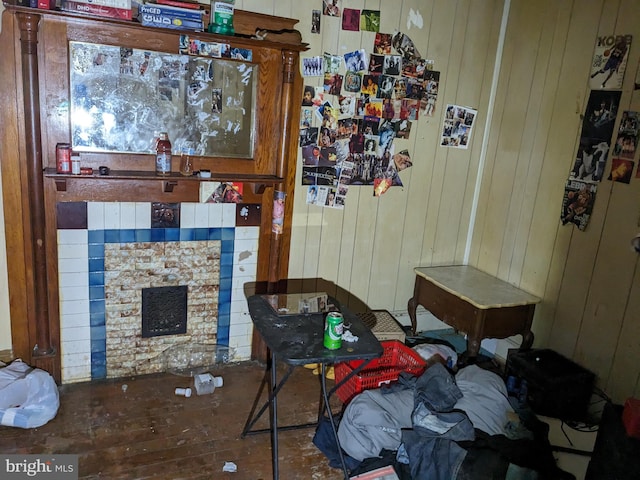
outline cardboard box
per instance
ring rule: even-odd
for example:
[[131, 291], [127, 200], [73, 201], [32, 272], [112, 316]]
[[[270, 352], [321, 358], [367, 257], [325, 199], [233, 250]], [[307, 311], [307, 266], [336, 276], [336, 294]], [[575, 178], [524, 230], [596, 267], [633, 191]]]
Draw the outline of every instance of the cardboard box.
[[61, 4], [61, 9], [67, 11], [92, 15], [123, 20], [132, 20], [132, 9], [124, 9], [75, 1], [69, 0], [63, 0]]
[[181, 30], [188, 30], [203, 31], [203, 19], [204, 11], [156, 4], [145, 4], [139, 6], [138, 15], [138, 20], [144, 26], [148, 26], [166, 28]]

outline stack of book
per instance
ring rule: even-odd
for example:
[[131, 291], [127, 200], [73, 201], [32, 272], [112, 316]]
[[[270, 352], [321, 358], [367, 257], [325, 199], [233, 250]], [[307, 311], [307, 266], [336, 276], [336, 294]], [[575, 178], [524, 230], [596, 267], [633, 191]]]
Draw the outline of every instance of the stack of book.
[[206, 11], [200, 3], [186, 0], [156, 0], [153, 3], [147, 2], [139, 6], [138, 13], [138, 19], [141, 24], [145, 26], [161, 27], [182, 30], [189, 30], [202, 31], [204, 27], [204, 18]]
[[61, 0], [61, 9], [67, 11], [123, 20], [132, 20], [132, 5], [131, 0]]

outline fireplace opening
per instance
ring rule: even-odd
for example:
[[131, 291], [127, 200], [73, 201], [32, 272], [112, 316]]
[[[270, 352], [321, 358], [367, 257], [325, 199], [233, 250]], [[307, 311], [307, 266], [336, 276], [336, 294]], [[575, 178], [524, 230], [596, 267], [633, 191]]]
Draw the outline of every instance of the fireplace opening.
[[187, 321], [187, 298], [188, 286], [168, 286], [166, 287], [155, 287], [142, 289], [142, 337], [147, 338], [166, 335], [176, 335], [186, 333]]

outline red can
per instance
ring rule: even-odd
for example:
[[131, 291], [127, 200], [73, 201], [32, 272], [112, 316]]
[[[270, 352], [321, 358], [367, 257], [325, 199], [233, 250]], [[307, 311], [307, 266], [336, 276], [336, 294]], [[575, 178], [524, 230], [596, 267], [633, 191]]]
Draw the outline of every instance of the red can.
[[56, 146], [56, 170], [58, 174], [71, 174], [72, 170], [71, 165], [71, 145], [68, 143], [58, 143]]

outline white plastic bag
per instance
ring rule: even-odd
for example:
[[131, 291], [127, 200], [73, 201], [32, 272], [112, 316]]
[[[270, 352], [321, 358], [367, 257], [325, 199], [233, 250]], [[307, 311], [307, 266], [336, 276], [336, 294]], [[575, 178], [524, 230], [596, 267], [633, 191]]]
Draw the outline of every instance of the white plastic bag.
[[20, 360], [15, 360], [10, 365], [0, 367], [0, 425], [24, 428], [35, 428], [43, 425], [56, 416], [59, 406], [59, 394], [54, 378], [47, 372], [40, 369], [33, 369]]

